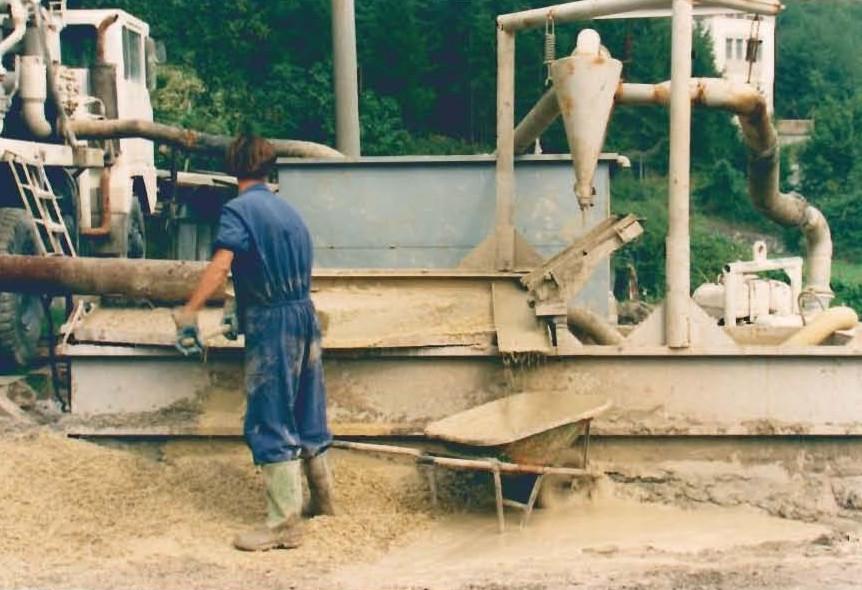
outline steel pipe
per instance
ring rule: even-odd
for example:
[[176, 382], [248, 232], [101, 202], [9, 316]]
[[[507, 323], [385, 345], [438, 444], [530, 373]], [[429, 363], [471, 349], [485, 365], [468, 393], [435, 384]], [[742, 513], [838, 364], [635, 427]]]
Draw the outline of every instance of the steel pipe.
[[[201, 274], [206, 266], [206, 262], [59, 257], [12, 256], [2, 255], [0, 259], [0, 292], [51, 293], [70, 293], [82, 295], [115, 295], [164, 303], [178, 303], [186, 301], [195, 287]], [[223, 301], [225, 292], [221, 291], [213, 297], [212, 301]]]
[[[0, 59], [11, 50], [24, 38], [28, 16], [27, 10], [21, 0], [10, 0], [2, 3], [8, 5], [10, 15], [10, 19], [13, 29], [0, 43]], [[5, 73], [5, 70], [0, 63], [0, 73]]]
[[[831, 274], [832, 242], [828, 222], [820, 211], [808, 203], [801, 195], [779, 193], [780, 161], [777, 133], [768, 115], [765, 96], [753, 86], [721, 79], [701, 78], [689, 81], [689, 95], [692, 105], [725, 110], [738, 116], [749, 155], [749, 195], [756, 208], [778, 224], [791, 227], [799, 227], [807, 240], [806, 289], [820, 295], [826, 304], [833, 294], [830, 288]], [[515, 133], [516, 149], [526, 149], [559, 114], [559, 107], [553, 97], [553, 91], [548, 91], [518, 126]], [[616, 104], [634, 106], [670, 104], [671, 81], [656, 84], [621, 84], [616, 94]]]
[[[818, 296], [823, 304], [827, 306], [832, 297], [831, 280], [832, 241], [828, 222], [820, 211], [808, 203], [801, 195], [794, 193], [785, 194], [780, 192], [780, 158], [777, 132], [770, 118], [765, 97], [754, 87], [718, 79], [695, 79], [690, 82], [689, 94], [693, 104], [730, 111], [738, 116], [749, 157], [748, 170], [749, 196], [756, 209], [780, 225], [800, 228], [807, 240], [806, 289]], [[617, 96], [618, 104], [665, 104], [669, 102], [670, 84], [666, 82], [658, 85], [624, 84]]]
[[96, 63], [103, 65], [108, 63], [106, 55], [107, 51], [107, 31], [119, 18], [119, 14], [111, 14], [102, 20], [97, 27], [96, 48]]
[[578, 1], [501, 15], [497, 20], [499, 27], [511, 32], [532, 28], [544, 27], [550, 17], [557, 24], [606, 16], [641, 9], [663, 8], [668, 6], [670, 0], [582, 0]]
[[542, 134], [560, 115], [560, 108], [553, 88], [544, 93], [533, 107], [515, 128], [514, 137], [514, 149], [516, 154], [522, 154], [528, 151]]
[[515, 75], [515, 34], [498, 27], [497, 36], [498, 77], [497, 82], [497, 139], [496, 162], [496, 264], [497, 270], [511, 270], [514, 266], [515, 253], [514, 230], [514, 209], [515, 187], [514, 158], [514, 123]]
[[42, 6], [41, 0], [31, 0], [41, 53], [46, 66], [48, 95], [57, 109], [60, 129], [68, 145], [76, 145], [77, 137], [68, 125], [69, 118], [63, 106], [59, 89], [57, 83], [58, 78], [56, 68], [59, 63], [59, 56], [53, 56], [49, 46], [48, 31], [49, 27], [55, 27], [58, 23], [46, 22], [44, 13], [46, 9]]
[[[689, 91], [693, 105], [728, 110], [740, 115], [746, 115], [755, 111], [763, 100], [762, 95], [753, 87], [747, 84], [733, 83], [725, 79], [691, 79]], [[537, 102], [515, 129], [515, 153], [520, 154], [528, 150], [541, 135], [561, 114], [554, 90], [550, 88]], [[616, 103], [622, 105], [670, 105], [670, 81], [657, 84], [641, 84], [625, 83], [620, 85], [615, 96]]]
[[[671, 0], [581, 0], [567, 3], [502, 15], [497, 18], [498, 25], [508, 31], [515, 31], [532, 28], [544, 27], [546, 22], [551, 18], [556, 24], [603, 17], [644, 9], [655, 9], [666, 8], [671, 5]], [[733, 9], [768, 16], [775, 16], [784, 8], [778, 0], [701, 0], [696, 2], [698, 6]]]
[[[225, 153], [233, 138], [229, 136], [214, 135], [142, 120], [127, 119], [129, 120], [71, 120], [66, 125], [81, 139], [102, 139], [143, 138], [158, 142], [171, 144], [193, 152], [204, 152], [221, 155]], [[330, 158], [345, 158], [342, 153], [328, 146], [311, 142], [295, 140], [271, 139], [278, 157]]]
[[27, 128], [37, 139], [49, 138], [54, 130], [46, 115], [46, 102], [48, 97], [47, 76], [47, 68], [41, 56], [37, 55], [25, 55], [20, 57], [20, 84], [19, 95], [21, 102], [21, 114]]
[[336, 144], [339, 151], [351, 158], [359, 158], [361, 150], [358, 93], [358, 75], [354, 0], [332, 0], [332, 15], [333, 67], [335, 94], [336, 120]]
[[567, 320], [569, 327], [585, 334], [594, 340], [597, 345], [620, 345], [624, 343], [624, 338], [620, 332], [601, 316], [584, 307], [574, 306], [569, 306], [567, 310]]
[[748, 183], [750, 197], [755, 207], [775, 222], [788, 227], [799, 227], [806, 237], [807, 245], [807, 275], [805, 289], [815, 294], [824, 306], [828, 306], [833, 294], [830, 286], [831, 278], [832, 244], [831, 233], [826, 219], [818, 209], [810, 205], [801, 195], [794, 193], [784, 194], [780, 192], [780, 156], [777, 132], [772, 124], [764, 100], [759, 109], [747, 116], [739, 117], [748, 151]]
[[670, 146], [668, 212], [668, 234], [666, 240], [666, 344], [671, 348], [687, 348], [690, 344], [690, 231], [689, 225], [690, 185], [691, 102], [689, 92], [692, 66], [693, 10], [692, 0], [673, 0], [670, 106]]

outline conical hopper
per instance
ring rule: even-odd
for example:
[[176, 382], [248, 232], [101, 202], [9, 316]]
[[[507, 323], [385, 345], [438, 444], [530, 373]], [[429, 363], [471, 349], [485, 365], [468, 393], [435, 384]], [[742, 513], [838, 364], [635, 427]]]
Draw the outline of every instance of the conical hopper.
[[572, 157], [576, 180], [575, 191], [581, 210], [594, 205], [594, 193], [593, 182], [598, 160], [603, 146], [607, 128], [614, 103], [614, 98], [621, 79], [622, 63], [596, 47], [593, 39], [586, 39], [584, 44], [579, 36], [577, 52], [572, 56], [554, 61], [552, 65], [553, 84], [561, 112]]

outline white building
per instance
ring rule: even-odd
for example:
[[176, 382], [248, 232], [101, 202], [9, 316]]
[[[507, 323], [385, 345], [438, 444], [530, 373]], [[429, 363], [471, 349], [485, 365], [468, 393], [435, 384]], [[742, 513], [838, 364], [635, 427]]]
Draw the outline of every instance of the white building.
[[[699, 19], [700, 25], [709, 32], [713, 42], [716, 67], [725, 79], [752, 84], [765, 94], [770, 112], [773, 112], [773, 99], [775, 75], [776, 50], [775, 17], [761, 17], [757, 21], [752, 15], [738, 14], [704, 16]], [[747, 60], [748, 41], [751, 37], [760, 41], [753, 62]]]

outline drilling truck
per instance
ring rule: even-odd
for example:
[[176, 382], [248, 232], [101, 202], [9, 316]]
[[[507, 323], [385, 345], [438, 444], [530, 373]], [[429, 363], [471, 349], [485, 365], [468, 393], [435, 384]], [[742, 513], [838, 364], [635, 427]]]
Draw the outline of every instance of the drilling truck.
[[[184, 185], [177, 174], [160, 173], [155, 166], [154, 142], [176, 145], [187, 151], [223, 152], [230, 139], [154, 123], [150, 92], [155, 88], [157, 63], [164, 58], [164, 50], [150, 37], [148, 24], [119, 9], [68, 10], [65, 0], [0, 0], [0, 236], [0, 254], [144, 258], [146, 253], [145, 216], [154, 214], [160, 201], [175, 200], [182, 186], [192, 185], [198, 198], [210, 188], [223, 195], [225, 183], [213, 182], [213, 178], [186, 173]], [[0, 292], [0, 368], [25, 368], [36, 355], [46, 311], [39, 296]], [[284, 140], [274, 142], [279, 155], [327, 157], [341, 156], [336, 150], [308, 142]]]

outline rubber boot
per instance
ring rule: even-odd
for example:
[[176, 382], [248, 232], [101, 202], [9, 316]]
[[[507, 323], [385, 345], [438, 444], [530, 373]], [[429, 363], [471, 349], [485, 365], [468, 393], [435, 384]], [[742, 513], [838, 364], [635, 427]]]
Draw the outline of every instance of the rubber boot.
[[333, 516], [337, 513], [334, 507], [332, 477], [327, 458], [327, 451], [310, 458], [303, 459], [303, 464], [308, 483], [310, 500], [307, 506], [303, 511], [303, 515], [312, 517], [322, 515]]
[[263, 465], [262, 470], [266, 489], [267, 511], [266, 523], [262, 526], [237, 536], [234, 541], [234, 546], [238, 549], [246, 551], [263, 551], [280, 548], [294, 548], [300, 545], [302, 536], [300, 512], [302, 507], [302, 490], [300, 460], [289, 461]]

